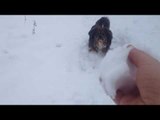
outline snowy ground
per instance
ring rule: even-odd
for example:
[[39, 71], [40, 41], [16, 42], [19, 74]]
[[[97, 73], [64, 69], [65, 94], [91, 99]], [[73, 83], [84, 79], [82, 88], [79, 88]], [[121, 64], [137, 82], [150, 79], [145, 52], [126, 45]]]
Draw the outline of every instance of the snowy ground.
[[[88, 32], [93, 25], [101, 16], [25, 16], [0, 16], [0, 88], [0, 104], [114, 104], [114, 103], [109, 96], [107, 96], [99, 81], [98, 67], [102, 59], [102, 57], [92, 53], [88, 53], [87, 48], [88, 36]], [[109, 16], [111, 23], [111, 29], [114, 36], [113, 41], [111, 46], [111, 50], [115, 48], [123, 45], [126, 43], [131, 43], [134, 45], [142, 45], [154, 53], [159, 55], [160, 47], [159, 49], [160, 39], [160, 16]]]

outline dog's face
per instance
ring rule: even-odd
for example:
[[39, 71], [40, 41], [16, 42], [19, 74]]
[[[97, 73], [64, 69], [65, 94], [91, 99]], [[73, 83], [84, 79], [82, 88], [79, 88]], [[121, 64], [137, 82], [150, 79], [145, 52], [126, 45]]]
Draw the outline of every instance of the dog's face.
[[101, 50], [107, 47], [107, 39], [105, 37], [101, 37], [97, 36], [95, 38], [94, 46], [99, 50]]
[[106, 46], [107, 42], [101, 39], [97, 39], [95, 43], [95, 46], [100, 50], [104, 49], [105, 47], [106, 49], [107, 44]]
[[95, 34], [93, 34], [94, 47], [99, 51], [103, 50], [104, 49], [108, 46], [109, 42], [108, 37], [106, 32], [107, 32], [105, 29], [101, 28], [96, 28], [96, 30]]

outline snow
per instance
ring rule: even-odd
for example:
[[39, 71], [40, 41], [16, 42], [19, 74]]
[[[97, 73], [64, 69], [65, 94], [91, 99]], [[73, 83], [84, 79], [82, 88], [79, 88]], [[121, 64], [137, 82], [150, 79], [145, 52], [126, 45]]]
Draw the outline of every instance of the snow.
[[[88, 32], [98, 19], [103, 16], [108, 16], [106, 15], [97, 15], [93, 16], [89, 15], [79, 16], [60, 15], [46, 16], [26, 16], [20, 15], [22, 16], [0, 16], [0, 89], [0, 104], [99, 104], [115, 104], [107, 94], [100, 82], [99, 83], [100, 72], [99, 68], [102, 61], [104, 61], [107, 57], [112, 56], [122, 52], [121, 48], [126, 44], [129, 43], [144, 49], [153, 54], [156, 58], [160, 58], [158, 52], [160, 50], [159, 45], [160, 33], [159, 35], [160, 27], [160, 16], [109, 16], [111, 23], [111, 29], [113, 33], [113, 40], [110, 51], [104, 58], [101, 56], [93, 53], [89, 53], [87, 45], [88, 41]], [[116, 71], [116, 64], [113, 64], [111, 60], [112, 66], [107, 71], [111, 70]], [[122, 74], [117, 71], [115, 78]], [[123, 65], [119, 69], [128, 70]], [[109, 76], [113, 79], [108, 73], [107, 77]], [[122, 60], [122, 58], [116, 58]]]
[[117, 90], [123, 87], [126, 90], [123, 92], [128, 92], [134, 88], [136, 86], [135, 81], [136, 71], [136, 67], [129, 61], [128, 56], [128, 55], [130, 51], [133, 47], [129, 47], [129, 45], [128, 44], [124, 45], [125, 46], [115, 48], [113, 51], [109, 51], [108, 53], [103, 60], [100, 65], [100, 81], [105, 90], [107, 94], [108, 95], [113, 99], [115, 99], [116, 93]]

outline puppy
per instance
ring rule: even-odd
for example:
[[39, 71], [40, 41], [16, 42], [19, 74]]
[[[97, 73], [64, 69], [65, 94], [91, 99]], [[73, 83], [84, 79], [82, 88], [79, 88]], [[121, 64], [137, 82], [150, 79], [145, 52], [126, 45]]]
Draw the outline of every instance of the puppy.
[[89, 34], [89, 42], [88, 47], [89, 45], [89, 51], [94, 51], [98, 53], [99, 52], [103, 52], [101, 53], [106, 54], [110, 47], [112, 39], [112, 33], [110, 29], [110, 22], [108, 18], [107, 17], [103, 17], [99, 19], [91, 29], [88, 34]]

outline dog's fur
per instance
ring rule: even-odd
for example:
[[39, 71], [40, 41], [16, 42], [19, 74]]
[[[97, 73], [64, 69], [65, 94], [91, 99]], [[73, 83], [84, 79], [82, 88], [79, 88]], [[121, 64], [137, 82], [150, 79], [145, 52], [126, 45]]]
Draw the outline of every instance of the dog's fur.
[[112, 33], [110, 29], [110, 22], [108, 18], [107, 17], [103, 17], [99, 19], [96, 23], [91, 29], [88, 34], [89, 34], [89, 42], [88, 47], [89, 45], [89, 51], [101, 52], [105, 54], [106, 54], [110, 47], [112, 39]]

